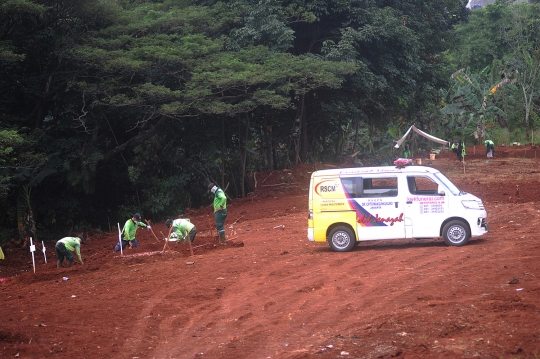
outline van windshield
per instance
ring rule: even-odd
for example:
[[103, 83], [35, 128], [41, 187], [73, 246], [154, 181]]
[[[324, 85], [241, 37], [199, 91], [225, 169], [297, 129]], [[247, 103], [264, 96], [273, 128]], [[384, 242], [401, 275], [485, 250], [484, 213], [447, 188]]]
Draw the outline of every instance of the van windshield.
[[441, 173], [440, 172], [438, 173], [434, 173], [434, 176], [442, 182], [447, 189], [454, 195], [456, 196], [462, 194], [462, 192], [445, 176]]

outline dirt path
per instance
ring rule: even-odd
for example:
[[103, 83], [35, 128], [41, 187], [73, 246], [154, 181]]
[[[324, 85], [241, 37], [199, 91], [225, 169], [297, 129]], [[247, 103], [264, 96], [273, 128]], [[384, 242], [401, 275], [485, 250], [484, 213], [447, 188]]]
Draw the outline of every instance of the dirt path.
[[[333, 253], [327, 245], [308, 243], [306, 236], [307, 188], [312, 167], [305, 166], [291, 171], [277, 171], [258, 174], [259, 190], [251, 197], [233, 201], [229, 206], [228, 231], [233, 240], [225, 247], [213, 247], [211, 234], [212, 218], [208, 208], [190, 211], [190, 217], [202, 233], [196, 240], [195, 255], [190, 257], [187, 245], [171, 243], [172, 252], [161, 253], [162, 246], [146, 231], [137, 232], [141, 247], [127, 252], [123, 258], [111, 252], [117, 238], [115, 233], [93, 234], [81, 251], [86, 264], [57, 270], [53, 248], [48, 251], [49, 263], [45, 265], [39, 252], [35, 275], [29, 253], [16, 248], [5, 247], [6, 260], [0, 263], [0, 277], [8, 278], [0, 287], [2, 318], [0, 326], [1, 357], [50, 358], [287, 358], [540, 358], [540, 256], [539, 227], [540, 223], [539, 164], [534, 158], [512, 158], [511, 154], [488, 162], [480, 156], [471, 158], [464, 169], [451, 156], [438, 158], [430, 164], [441, 170], [461, 188], [482, 198], [489, 215], [490, 232], [462, 247], [448, 247], [440, 240], [399, 240], [362, 243], [350, 253]], [[155, 233], [165, 232], [164, 223], [153, 225]]]

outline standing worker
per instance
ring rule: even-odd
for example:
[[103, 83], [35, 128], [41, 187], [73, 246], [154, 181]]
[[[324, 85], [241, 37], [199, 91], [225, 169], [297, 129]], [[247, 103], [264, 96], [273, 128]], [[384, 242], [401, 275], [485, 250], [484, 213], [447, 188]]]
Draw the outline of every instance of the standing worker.
[[213, 183], [208, 184], [208, 188], [214, 195], [214, 211], [217, 231], [219, 236], [220, 244], [225, 245], [226, 243], [226, 236], [224, 226], [225, 221], [227, 216], [226, 203], [226, 197], [224, 191], [218, 187]]
[[449, 148], [453, 151], [451, 152], [454, 152], [457, 156], [457, 148], [458, 146], [457, 141], [453, 141], [455, 142], [452, 142], [452, 147]]
[[[138, 213], [135, 213], [131, 219], [127, 220], [123, 228], [121, 241], [122, 245], [122, 249], [125, 249], [128, 245], [130, 249], [138, 247], [138, 243], [135, 237], [138, 227], [146, 227], [149, 231], [151, 228], [151, 226], [147, 226], [144, 222], [140, 222], [142, 216]], [[115, 247], [114, 252], [120, 251], [120, 243], [117, 242]]]
[[491, 157], [495, 157], [494, 141], [486, 139], [485, 141], [486, 149], [486, 155], [488, 158]]
[[[452, 152], [456, 154], [457, 156], [458, 152], [458, 141], [454, 141], [451, 146], [451, 148]], [[458, 158], [459, 160], [459, 155]]]
[[177, 234], [178, 238], [177, 242], [180, 243], [182, 238], [186, 241], [189, 240], [192, 242], [194, 241], [197, 231], [195, 225], [188, 219], [180, 218], [182, 219], [175, 219], [174, 221], [171, 219], [167, 219], [165, 223], [168, 229], [170, 228], [168, 236], [169, 239], [173, 230]]
[[76, 237], [65, 237], [61, 239], [56, 243], [55, 248], [58, 259], [57, 264], [57, 268], [61, 268], [64, 258], [68, 259], [67, 260], [67, 267], [71, 267], [73, 263], [74, 259], [72, 252], [75, 251], [79, 260], [82, 265], [83, 263], [80, 252], [80, 244], [83, 243], [84, 245], [84, 236], [78, 236]]
[[411, 158], [411, 151], [409, 146], [408, 143], [405, 147], [405, 148], [403, 152], [403, 158]]
[[463, 140], [460, 140], [459, 145], [458, 143], [457, 153], [458, 161], [459, 159], [460, 163], [464, 161], [466, 154], [466, 148]]

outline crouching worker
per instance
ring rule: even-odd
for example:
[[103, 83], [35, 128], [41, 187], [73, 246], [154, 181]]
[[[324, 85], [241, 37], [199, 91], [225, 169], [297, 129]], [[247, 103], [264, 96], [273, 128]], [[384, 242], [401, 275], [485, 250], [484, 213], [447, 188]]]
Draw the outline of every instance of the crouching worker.
[[172, 232], [176, 233], [178, 239], [177, 242], [180, 243], [182, 238], [187, 242], [189, 234], [189, 239], [192, 243], [194, 241], [197, 231], [195, 225], [191, 223], [189, 219], [177, 219], [173, 221], [172, 219], [167, 219], [165, 223], [168, 229], [170, 227], [168, 238], [170, 238]]
[[[121, 239], [122, 249], [125, 249], [126, 247], [133, 248], [138, 248], [138, 243], [136, 239], [136, 232], [139, 227], [144, 227], [149, 230], [152, 228], [139, 220], [141, 220], [141, 216], [139, 213], [135, 213], [131, 219], [127, 220], [122, 231], [122, 237]], [[120, 243], [117, 242], [115, 247], [114, 252], [120, 251]]]
[[68, 259], [67, 260], [67, 267], [71, 267], [73, 263], [74, 259], [72, 252], [75, 251], [79, 260], [82, 265], [83, 263], [80, 252], [80, 244], [83, 243], [84, 245], [84, 236], [78, 236], [76, 237], [65, 237], [61, 239], [56, 243], [55, 248], [58, 259], [57, 264], [57, 268], [61, 268], [64, 258]]
[[488, 139], [484, 141], [486, 148], [486, 156], [489, 158], [495, 157], [495, 149], [494, 142], [491, 140]]

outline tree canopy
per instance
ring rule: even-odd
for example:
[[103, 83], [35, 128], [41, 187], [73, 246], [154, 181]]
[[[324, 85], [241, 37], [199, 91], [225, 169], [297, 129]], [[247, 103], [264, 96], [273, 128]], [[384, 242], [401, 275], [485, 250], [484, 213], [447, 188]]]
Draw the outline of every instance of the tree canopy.
[[[136, 212], [158, 220], [210, 202], [205, 183], [210, 180], [226, 188], [230, 197], [245, 196], [250, 189], [246, 181], [249, 172], [286, 168], [301, 162], [334, 161], [356, 152], [369, 153], [390, 147], [391, 137], [412, 123], [441, 130], [449, 109], [466, 93], [480, 101], [492, 82], [484, 82], [481, 92], [462, 86], [458, 92], [451, 74], [465, 66], [476, 72], [498, 60], [510, 57], [504, 46], [506, 37], [496, 31], [504, 19], [511, 19], [508, 3], [500, 2], [484, 11], [470, 13], [462, 0], [443, 0], [438, 2], [349, 0], [233, 1], [195, 0], [82, 1], [0, 0], [0, 141], [4, 147], [0, 153], [0, 181], [3, 197], [1, 242], [13, 237], [20, 224], [15, 210], [24, 192], [36, 223], [36, 235], [53, 237], [73, 226], [106, 229]], [[483, 114], [502, 114], [494, 104]], [[474, 38], [471, 28], [478, 29], [479, 38]], [[531, 47], [530, 59], [537, 55]]]

